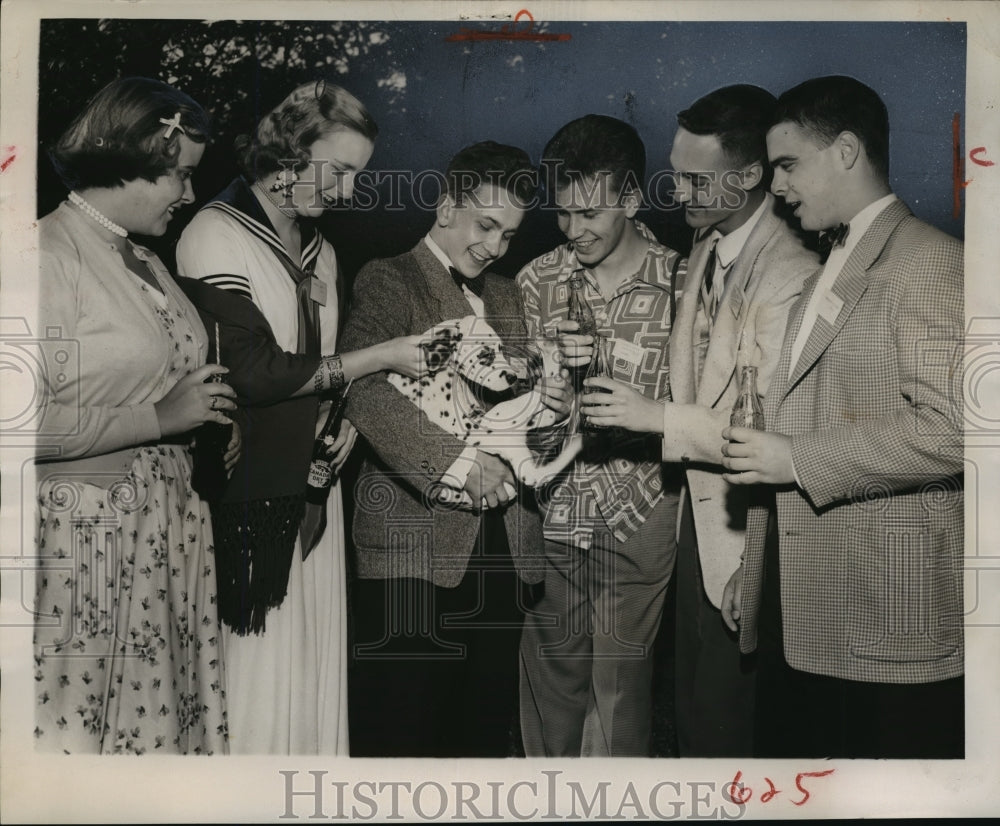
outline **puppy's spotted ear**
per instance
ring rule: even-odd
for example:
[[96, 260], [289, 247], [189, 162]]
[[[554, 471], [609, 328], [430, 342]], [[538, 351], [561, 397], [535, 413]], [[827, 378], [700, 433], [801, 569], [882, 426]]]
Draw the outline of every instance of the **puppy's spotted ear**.
[[454, 322], [434, 328], [430, 331], [431, 337], [420, 345], [424, 352], [429, 375], [434, 375], [443, 369], [453, 355], [458, 343], [457, 326]]

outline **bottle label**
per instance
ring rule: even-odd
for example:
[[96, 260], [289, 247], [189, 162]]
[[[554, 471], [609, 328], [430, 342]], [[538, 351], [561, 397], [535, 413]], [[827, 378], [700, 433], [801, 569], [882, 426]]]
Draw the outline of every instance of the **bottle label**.
[[330, 463], [319, 460], [313, 460], [310, 465], [307, 481], [308, 486], [314, 488], [323, 489], [327, 488], [331, 485], [332, 477], [332, 468]]
[[731, 426], [747, 428], [757, 430], [764, 430], [763, 414], [748, 407], [742, 407], [733, 410], [730, 421]]

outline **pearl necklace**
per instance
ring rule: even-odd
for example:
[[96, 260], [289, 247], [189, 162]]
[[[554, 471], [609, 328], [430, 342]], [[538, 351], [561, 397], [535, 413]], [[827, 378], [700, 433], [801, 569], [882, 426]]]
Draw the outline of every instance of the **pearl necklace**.
[[128, 231], [118, 224], [112, 221], [100, 212], [79, 195], [76, 191], [71, 191], [68, 196], [69, 201], [76, 205], [85, 214], [100, 225], [116, 235], [124, 238], [128, 236]]
[[285, 206], [274, 197], [262, 183], [259, 179], [254, 185], [284, 216], [294, 220], [296, 217], [296, 212], [294, 208]]

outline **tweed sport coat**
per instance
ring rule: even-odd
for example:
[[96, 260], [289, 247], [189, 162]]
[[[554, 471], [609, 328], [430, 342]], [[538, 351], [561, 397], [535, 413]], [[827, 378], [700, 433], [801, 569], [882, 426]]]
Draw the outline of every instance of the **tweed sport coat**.
[[[776, 498], [785, 658], [792, 667], [809, 672], [868, 682], [915, 683], [946, 679], [962, 674], [963, 439], [962, 434], [963, 249], [961, 243], [914, 217], [902, 202], [894, 201], [876, 218], [847, 260], [832, 289], [843, 303], [831, 324], [820, 315], [793, 370], [790, 364], [792, 347], [816, 279], [810, 279], [791, 315], [779, 365], [764, 403], [767, 429], [791, 435], [793, 463], [801, 486], [778, 488]], [[768, 508], [754, 507], [748, 517], [742, 596], [741, 649], [747, 653], [755, 647]]]
[[687, 482], [683, 495], [691, 497], [704, 589], [712, 604], [719, 608], [725, 584], [739, 566], [744, 547], [744, 528], [751, 492], [745, 487], [731, 485], [722, 478], [723, 468], [719, 463], [722, 429], [726, 427], [739, 390], [739, 366], [747, 364], [758, 366], [758, 391], [765, 394], [779, 357], [790, 307], [801, 293], [803, 282], [819, 267], [818, 256], [804, 248], [798, 236], [776, 211], [775, 200], [769, 195], [768, 206], [730, 268], [706, 355], [700, 382], [696, 382], [697, 368], [697, 343], [696, 321], [708, 244], [697, 244], [688, 267], [689, 278], [678, 301], [677, 315], [670, 341], [671, 394], [675, 404], [668, 407], [664, 417], [663, 461], [685, 461]]
[[[373, 449], [374, 456], [363, 461], [355, 493], [353, 532], [359, 575], [363, 578], [418, 577], [448, 588], [460, 583], [479, 532], [480, 516], [469, 511], [432, 503], [441, 476], [465, 448], [465, 443], [435, 424], [379, 373], [355, 381], [348, 398], [346, 415]], [[422, 240], [410, 251], [394, 258], [370, 262], [358, 273], [341, 346], [345, 353], [396, 337], [422, 333], [440, 322], [472, 314], [471, 306], [444, 267]], [[533, 492], [521, 486], [515, 503], [505, 509], [504, 518], [514, 563], [520, 577], [527, 582], [540, 582], [543, 572], [541, 521]], [[520, 293], [513, 281], [488, 272], [483, 298], [487, 320], [506, 343], [524, 343], [526, 336]]]

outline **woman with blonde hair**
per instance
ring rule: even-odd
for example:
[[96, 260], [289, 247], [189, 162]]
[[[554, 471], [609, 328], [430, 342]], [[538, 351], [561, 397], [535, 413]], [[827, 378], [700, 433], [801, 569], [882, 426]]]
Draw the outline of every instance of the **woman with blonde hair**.
[[[242, 175], [200, 211], [184, 231], [177, 250], [179, 272], [201, 282], [191, 293], [204, 311], [218, 319], [222, 329], [222, 356], [246, 419], [242, 457], [213, 514], [220, 560], [220, 598], [232, 751], [244, 753], [347, 754], [345, 545], [341, 492], [335, 479], [325, 504], [306, 494], [314, 438], [351, 379], [388, 368], [415, 377], [423, 363], [416, 337], [396, 339], [360, 351], [338, 354], [336, 347], [344, 295], [334, 251], [313, 222], [330, 204], [351, 198], [355, 176], [371, 157], [378, 128], [361, 103], [342, 88], [321, 81], [300, 86], [261, 120], [252, 136], [237, 139]], [[344, 419], [328, 450], [336, 474], [352, 449], [357, 431]]]

